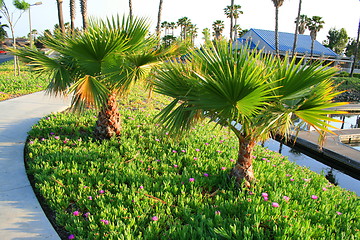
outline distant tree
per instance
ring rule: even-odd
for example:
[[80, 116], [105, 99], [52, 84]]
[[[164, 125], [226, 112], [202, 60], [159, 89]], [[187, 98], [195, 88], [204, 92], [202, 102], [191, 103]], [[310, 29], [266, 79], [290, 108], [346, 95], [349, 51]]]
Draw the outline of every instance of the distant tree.
[[275, 50], [276, 54], [279, 54], [279, 43], [278, 26], [278, 18], [279, 6], [280, 8], [283, 4], [284, 0], [272, 0], [273, 3], [275, 7]]
[[359, 59], [359, 46], [360, 30], [360, 22], [359, 20], [358, 28], [357, 37], [355, 50], [354, 54], [354, 58], [350, 73], [350, 77], [354, 76], [353, 75], [354, 70], [356, 61]]
[[235, 27], [237, 24], [237, 19], [239, 18], [240, 14], [243, 14], [243, 11], [239, 10], [241, 9], [241, 6], [239, 5], [235, 5], [231, 6], [226, 6], [228, 7], [224, 8], [224, 12], [227, 17], [227, 18], [231, 18], [231, 14], [234, 20], [234, 24], [232, 24], [232, 20], [230, 26], [231, 29], [230, 34], [230, 38], [236, 40], [237, 32], [236, 28]]
[[210, 29], [208, 28], [204, 28], [202, 32], [204, 41], [205, 42], [205, 46], [210, 46], [212, 44], [211, 39]]
[[74, 32], [75, 28], [75, 19], [76, 11], [75, 0], [70, 0], [70, 11], [71, 27], [71, 31]]
[[315, 42], [317, 35], [318, 32], [323, 28], [323, 24], [325, 23], [322, 19], [322, 17], [318, 16], [313, 16], [312, 18], [308, 18], [307, 20], [306, 27], [309, 29], [312, 42], [311, 45], [311, 57], [313, 57], [314, 42]]
[[178, 18], [177, 25], [180, 26], [181, 30], [180, 34], [181, 38], [181, 39], [185, 40], [187, 35], [187, 30], [191, 24], [192, 24], [190, 19], [187, 17], [183, 17], [179, 19]]
[[198, 28], [197, 29], [196, 24], [191, 24], [188, 26], [187, 35], [187, 39], [189, 39], [192, 45], [193, 43], [194, 45], [194, 42], [195, 38], [199, 35], [197, 34]]
[[299, 34], [304, 34], [306, 29], [306, 24], [308, 19], [307, 15], [302, 14], [301, 16], [300, 14], [299, 21], [298, 29], [297, 29]]
[[163, 21], [165, 22], [162, 22], [160, 26], [161, 26], [162, 29], [164, 29], [164, 34], [165, 36], [168, 35], [169, 27], [170, 29], [170, 25], [167, 21]]
[[165, 48], [170, 46], [176, 41], [176, 37], [175, 37], [171, 35], [166, 35], [162, 38], [163, 44], [163, 45]]
[[224, 27], [224, 21], [220, 20], [217, 20], [213, 22], [212, 26], [214, 33], [215, 38], [218, 40], [221, 38], [221, 35], [223, 31]]
[[177, 27], [176, 23], [174, 22], [170, 22], [169, 24], [169, 28], [172, 30], [171, 35], [174, 36], [174, 29], [178, 28]]
[[296, 55], [295, 54], [295, 52], [297, 44], [298, 35], [298, 31], [300, 20], [301, 8], [302, 4], [302, 0], [299, 0], [298, 13], [297, 17], [295, 21], [296, 24], [295, 29], [294, 44], [293, 42], [292, 56]]
[[83, 25], [83, 29], [87, 29], [88, 25], [87, 12], [87, 0], [81, 0], [80, 3], [82, 17]]
[[349, 40], [348, 34], [344, 28], [339, 29], [341, 30], [336, 30], [335, 28], [331, 28], [328, 33], [327, 38], [328, 39], [324, 41], [324, 45], [329, 48], [331, 49], [338, 54], [339, 54], [343, 53], [346, 47]]
[[247, 33], [249, 30], [250, 29], [243, 29], [239, 28], [238, 31], [238, 36], [240, 37]]
[[[8, 35], [7, 34], [6, 30], [4, 29], [9, 27], [7, 26], [9, 25], [3, 24], [1, 24], [1, 21], [0, 24], [0, 43], [2, 43]], [[2, 18], [0, 15], [0, 19]]]

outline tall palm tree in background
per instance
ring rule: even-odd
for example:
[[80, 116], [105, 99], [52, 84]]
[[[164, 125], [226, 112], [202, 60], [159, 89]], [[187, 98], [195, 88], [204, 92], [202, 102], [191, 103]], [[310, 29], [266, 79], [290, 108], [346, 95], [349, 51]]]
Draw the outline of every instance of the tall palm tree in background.
[[230, 41], [232, 41], [233, 37], [232, 39], [233, 31], [233, 24], [234, 14], [233, 16], [234, 8], [234, 0], [231, 0], [230, 10], [229, 12], [229, 16], [228, 16], [230, 19]]
[[280, 8], [283, 4], [284, 0], [272, 0], [273, 3], [275, 7], [275, 52], [278, 56], [279, 52], [279, 42], [278, 25], [278, 18], [279, 6]]
[[187, 32], [188, 28], [190, 25], [191, 24], [191, 20], [187, 17], [181, 17], [183, 18], [178, 19], [177, 24], [181, 29], [181, 34], [180, 32], [181, 39], [185, 40], [187, 36]]
[[80, 0], [80, 5], [82, 17], [83, 25], [83, 29], [87, 29], [88, 27], [87, 5], [87, 0]]
[[221, 35], [223, 31], [224, 27], [224, 21], [220, 20], [217, 20], [213, 22], [212, 26], [214, 33], [215, 38], [218, 40], [221, 38]]
[[[231, 31], [230, 38], [235, 40], [236, 40], [237, 36], [237, 31], [235, 26], [237, 25], [237, 19], [239, 18], [240, 14], [243, 14], [243, 11], [239, 10], [241, 9], [241, 6], [239, 5], [235, 5], [231, 6], [231, 5], [224, 8], [224, 12], [227, 17], [227, 18], [231, 18], [231, 14], [234, 21], [232, 21], [231, 21], [230, 25]], [[234, 22], [234, 25], [233, 23]], [[233, 38], [232, 37], [233, 35]]]
[[298, 28], [297, 30], [299, 34], [304, 34], [306, 29], [306, 24], [308, 19], [307, 15], [301, 14], [299, 18], [299, 23]]
[[71, 27], [71, 31], [74, 32], [75, 28], [75, 19], [76, 11], [75, 0], [70, 0], [70, 11]]
[[323, 24], [325, 23], [322, 19], [322, 17], [318, 16], [313, 16], [312, 18], [308, 18], [307, 21], [306, 25], [307, 29], [309, 29], [312, 42], [311, 45], [311, 57], [313, 57], [314, 43], [316, 39], [317, 35], [318, 32], [323, 28]]
[[121, 134], [121, 123], [116, 98], [125, 94], [135, 81], [144, 80], [148, 77], [154, 67], [159, 66], [163, 57], [173, 54], [173, 49], [165, 50], [168, 52], [161, 52], [164, 50], [156, 50], [157, 42], [155, 37], [149, 37], [149, 25], [144, 19], [127, 16], [122, 18], [118, 17], [102, 21], [91, 21], [86, 31], [72, 34], [49, 36], [43, 41], [46, 47], [59, 53], [56, 58], [51, 58], [36, 50], [30, 49], [24, 49], [14, 50], [14, 54], [19, 56], [31, 65], [37, 72], [49, 75], [51, 82], [48, 87], [49, 94], [63, 94], [72, 93], [72, 108], [79, 110], [89, 107], [94, 107], [100, 110], [94, 133], [97, 139], [104, 139]]
[[133, 16], [133, 13], [132, 0], [129, 0], [129, 15], [132, 19]]
[[63, 0], [56, 0], [57, 4], [58, 13], [58, 17], [60, 30], [62, 33], [65, 33], [64, 16], [63, 18], [63, 7], [62, 9]]
[[345, 103], [333, 103], [332, 98], [339, 93], [333, 93], [332, 76], [338, 71], [333, 68], [327, 69], [319, 64], [304, 66], [299, 63], [295, 65], [295, 58], [289, 63], [287, 58], [281, 59], [275, 56], [266, 56], [259, 52], [251, 52], [245, 48], [239, 51], [229, 51], [228, 42], [224, 41], [216, 41], [216, 45], [208, 47], [203, 46], [201, 51], [195, 51], [191, 53], [192, 58], [184, 64], [176, 61], [169, 61], [158, 73], [154, 84], [156, 92], [170, 97], [174, 100], [158, 114], [158, 118], [169, 132], [181, 133], [191, 129], [196, 122], [205, 118], [212, 120], [218, 125], [229, 128], [238, 139], [238, 152], [237, 161], [231, 173], [237, 182], [249, 187], [254, 180], [252, 164], [253, 158], [252, 153], [257, 142], [266, 140], [270, 137], [276, 135], [288, 135], [296, 120], [302, 120], [315, 128], [318, 132], [329, 131], [327, 121], [332, 119], [326, 116], [335, 112], [330, 110], [323, 110], [333, 106], [338, 106]]
[[162, 8], [163, 0], [160, 0], [159, 3], [158, 17], [157, 20], [156, 33], [159, 38], [160, 36], [160, 29], [161, 23], [160, 25], [161, 19]]
[[302, 0], [299, 0], [298, 14], [295, 22], [296, 23], [295, 30], [294, 40], [292, 52], [292, 58], [295, 54], [296, 46], [297, 46], [298, 34], [298, 29], [300, 20], [301, 8], [302, 4]]

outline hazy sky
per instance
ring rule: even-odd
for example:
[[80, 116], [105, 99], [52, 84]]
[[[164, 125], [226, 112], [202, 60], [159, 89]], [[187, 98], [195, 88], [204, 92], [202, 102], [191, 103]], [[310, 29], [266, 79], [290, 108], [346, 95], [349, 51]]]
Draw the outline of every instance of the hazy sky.
[[[201, 42], [202, 30], [207, 27], [211, 29], [212, 23], [216, 20], [225, 20], [225, 27], [224, 34], [229, 37], [229, 21], [224, 14], [223, 8], [230, 4], [231, 0], [163, 0], [163, 8], [161, 21], [171, 21], [175, 22], [180, 18], [186, 16], [191, 19], [192, 23], [197, 25], [199, 38], [197, 42]], [[319, 32], [317, 40], [322, 41], [326, 39], [326, 36], [330, 28], [334, 27], [338, 29], [345, 28], [350, 37], [356, 37], [360, 16], [360, 0], [303, 0], [302, 9], [302, 13], [311, 16], [317, 15], [322, 17], [325, 22], [324, 28]], [[235, 4], [241, 5], [243, 13], [237, 21], [241, 28], [246, 29], [253, 28], [273, 30], [275, 25], [275, 9], [271, 0], [235, 0]], [[31, 10], [32, 28], [41, 32], [46, 29], [53, 29], [53, 27], [58, 21], [56, 0], [42, 0], [43, 4], [39, 6], [33, 6]], [[89, 16], [103, 17], [118, 14], [128, 13], [128, 0], [88, 0], [88, 10]], [[295, 26], [294, 21], [296, 17], [298, 8], [299, 0], [285, 0], [283, 6], [279, 8], [279, 31], [293, 33]], [[133, 14], [139, 16], [148, 17], [152, 25], [152, 30], [154, 30], [157, 19], [159, 0], [132, 0], [133, 4]], [[25, 12], [16, 26], [16, 36], [26, 36], [29, 31], [28, 13]], [[69, 9], [69, 0], [63, 0], [63, 7], [65, 22], [70, 22]], [[76, 24], [79, 28], [81, 24], [80, 5], [79, 0], [77, 0], [77, 7]], [[12, 6], [12, 0], [4, 0], [9, 8]], [[37, 0], [26, 0], [31, 4], [37, 2]], [[2, 18], [2, 23], [6, 23], [6, 19]]]

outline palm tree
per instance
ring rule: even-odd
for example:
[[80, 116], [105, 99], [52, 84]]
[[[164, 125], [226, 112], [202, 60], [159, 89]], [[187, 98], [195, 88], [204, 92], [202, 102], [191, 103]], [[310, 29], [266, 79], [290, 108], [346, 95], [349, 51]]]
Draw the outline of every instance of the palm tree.
[[71, 27], [71, 31], [74, 32], [75, 28], [75, 17], [76, 11], [75, 0], [70, 0], [70, 11]]
[[160, 36], [160, 26], [161, 18], [162, 8], [163, 0], [160, 0], [159, 5], [158, 16], [157, 21], [156, 32], [158, 36], [159, 38]]
[[162, 22], [160, 26], [164, 29], [164, 33], [165, 37], [167, 35], [169, 35], [168, 32], [170, 25], [167, 21], [163, 21], [165, 22]]
[[63, 0], [56, 0], [57, 4], [58, 13], [58, 17], [60, 30], [62, 33], [65, 33], [65, 28], [63, 14], [63, 7], [62, 9]]
[[332, 119], [326, 116], [334, 112], [325, 108], [342, 105], [344, 103], [333, 103], [332, 98], [339, 93], [333, 93], [332, 76], [338, 71], [333, 68], [327, 69], [319, 64], [315, 64], [308, 66], [302, 66], [301, 62], [296, 64], [294, 59], [289, 63], [287, 59], [281, 59], [273, 55], [264, 55], [260, 52], [252, 52], [246, 49], [239, 51], [229, 51], [227, 41], [215, 41], [216, 45], [211, 47], [202, 47], [202, 51], [195, 51], [191, 53], [192, 58], [185, 64], [177, 62], [168, 62], [158, 73], [154, 84], [156, 92], [173, 98], [172, 102], [159, 113], [158, 119], [171, 133], [179, 133], [190, 130], [196, 122], [206, 117], [221, 127], [228, 127], [239, 140], [237, 161], [231, 173], [238, 183], [244, 182], [247, 187], [255, 180], [252, 165], [253, 158], [252, 153], [257, 142], [265, 140], [274, 135], [288, 135], [295, 120], [300, 119], [314, 127], [318, 132], [329, 131], [327, 121]]
[[354, 68], [355, 68], [356, 61], [358, 58], [359, 51], [359, 47], [360, 43], [359, 45], [360, 31], [360, 22], [359, 20], [358, 29], [357, 35], [356, 46], [355, 51], [354, 58], [351, 69], [350, 73], [350, 77], [353, 77]]
[[323, 28], [323, 24], [325, 23], [322, 19], [322, 17], [318, 16], [313, 16], [312, 18], [308, 18], [306, 25], [307, 28], [309, 29], [312, 42], [311, 45], [311, 57], [313, 57], [314, 42], [315, 42], [317, 35], [318, 32]]
[[81, 12], [82, 16], [83, 25], [83, 29], [87, 29], [88, 27], [87, 6], [87, 0], [81, 0], [80, 3]]
[[[234, 39], [235, 42], [237, 36], [235, 27], [237, 24], [237, 19], [239, 18], [240, 14], [243, 14], [243, 11], [239, 10], [241, 9], [241, 6], [239, 5], [231, 5], [224, 8], [224, 12], [227, 17], [231, 19], [230, 28], [231, 28], [230, 33], [230, 39]], [[231, 15], [234, 20], [234, 25], [231, 17]], [[234, 33], [234, 37], [232, 37], [233, 35]]]
[[[6, 30], [4, 29], [9, 27], [9, 26], [5, 24], [1, 24], [1, 21], [0, 23], [0, 45], [4, 40], [4, 39], [8, 36]], [[2, 1], [1, 3], [0, 1], [0, 9], [1, 7]], [[2, 18], [0, 15], [0, 19]]]
[[32, 66], [36, 71], [50, 76], [51, 82], [48, 87], [48, 91], [53, 94], [61, 94], [72, 93], [72, 109], [82, 110], [87, 107], [94, 107], [100, 110], [94, 133], [97, 139], [104, 139], [119, 135], [121, 131], [121, 126], [116, 97], [120, 96], [130, 89], [134, 81], [145, 79], [151, 72], [153, 67], [159, 66], [162, 57], [172, 53], [173, 48], [164, 53], [154, 48], [157, 44], [156, 39], [149, 36], [149, 26], [144, 19], [128, 17], [114, 18], [102, 21], [92, 21], [86, 31], [79, 32], [74, 36], [72, 34], [49, 36], [43, 41], [46, 46], [58, 53], [56, 58], [51, 58], [38, 51], [30, 49], [19, 49], [13, 53], [21, 57]]
[[222, 32], [224, 28], [224, 21], [220, 20], [215, 20], [217, 21], [214, 21], [212, 25], [214, 32], [214, 34], [215, 38], [219, 40], [221, 36]]
[[132, 0], [129, 0], [129, 15], [132, 19], [133, 16], [133, 13]]
[[299, 0], [298, 14], [295, 22], [296, 24], [295, 29], [295, 33], [293, 46], [292, 53], [292, 57], [294, 56], [297, 44], [298, 34], [298, 29], [300, 20], [301, 8], [302, 4], [302, 0]]
[[171, 35], [174, 36], [174, 29], [178, 28], [177, 27], [176, 23], [174, 22], [170, 22], [168, 25], [169, 27], [172, 31]]
[[187, 17], [183, 17], [179, 19], [178, 18], [177, 25], [181, 27], [181, 32], [180, 34], [182, 39], [185, 40], [187, 35], [187, 29], [188, 27], [191, 23], [190, 19]]
[[298, 29], [297, 30], [299, 34], [303, 34], [305, 33], [307, 20], [308, 19], [307, 15], [302, 14], [301, 16], [300, 14], [299, 21]]
[[278, 56], [279, 52], [279, 43], [278, 26], [278, 17], [279, 7], [281, 7], [284, 1], [285, 0], [272, 0], [273, 3], [275, 7], [275, 52]]

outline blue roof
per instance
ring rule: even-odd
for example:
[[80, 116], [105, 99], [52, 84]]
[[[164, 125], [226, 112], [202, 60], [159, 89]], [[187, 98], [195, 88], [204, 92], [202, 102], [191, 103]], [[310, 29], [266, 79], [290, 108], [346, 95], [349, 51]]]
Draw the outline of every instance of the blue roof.
[[[279, 32], [279, 50], [283, 52], [291, 52], [293, 47], [294, 38], [295, 34], [283, 32]], [[303, 35], [299, 34], [298, 37], [296, 51], [294, 52], [302, 53], [306, 53], [310, 54], [311, 50], [311, 43], [312, 41], [310, 35]], [[252, 31], [260, 37], [264, 41], [269, 45], [269, 47], [275, 50], [275, 32], [270, 30], [250, 29]], [[313, 54], [315, 55], [334, 56], [338, 55], [330, 49], [322, 45], [322, 44], [315, 40], [314, 45]], [[260, 45], [259, 48], [263, 48]]]

